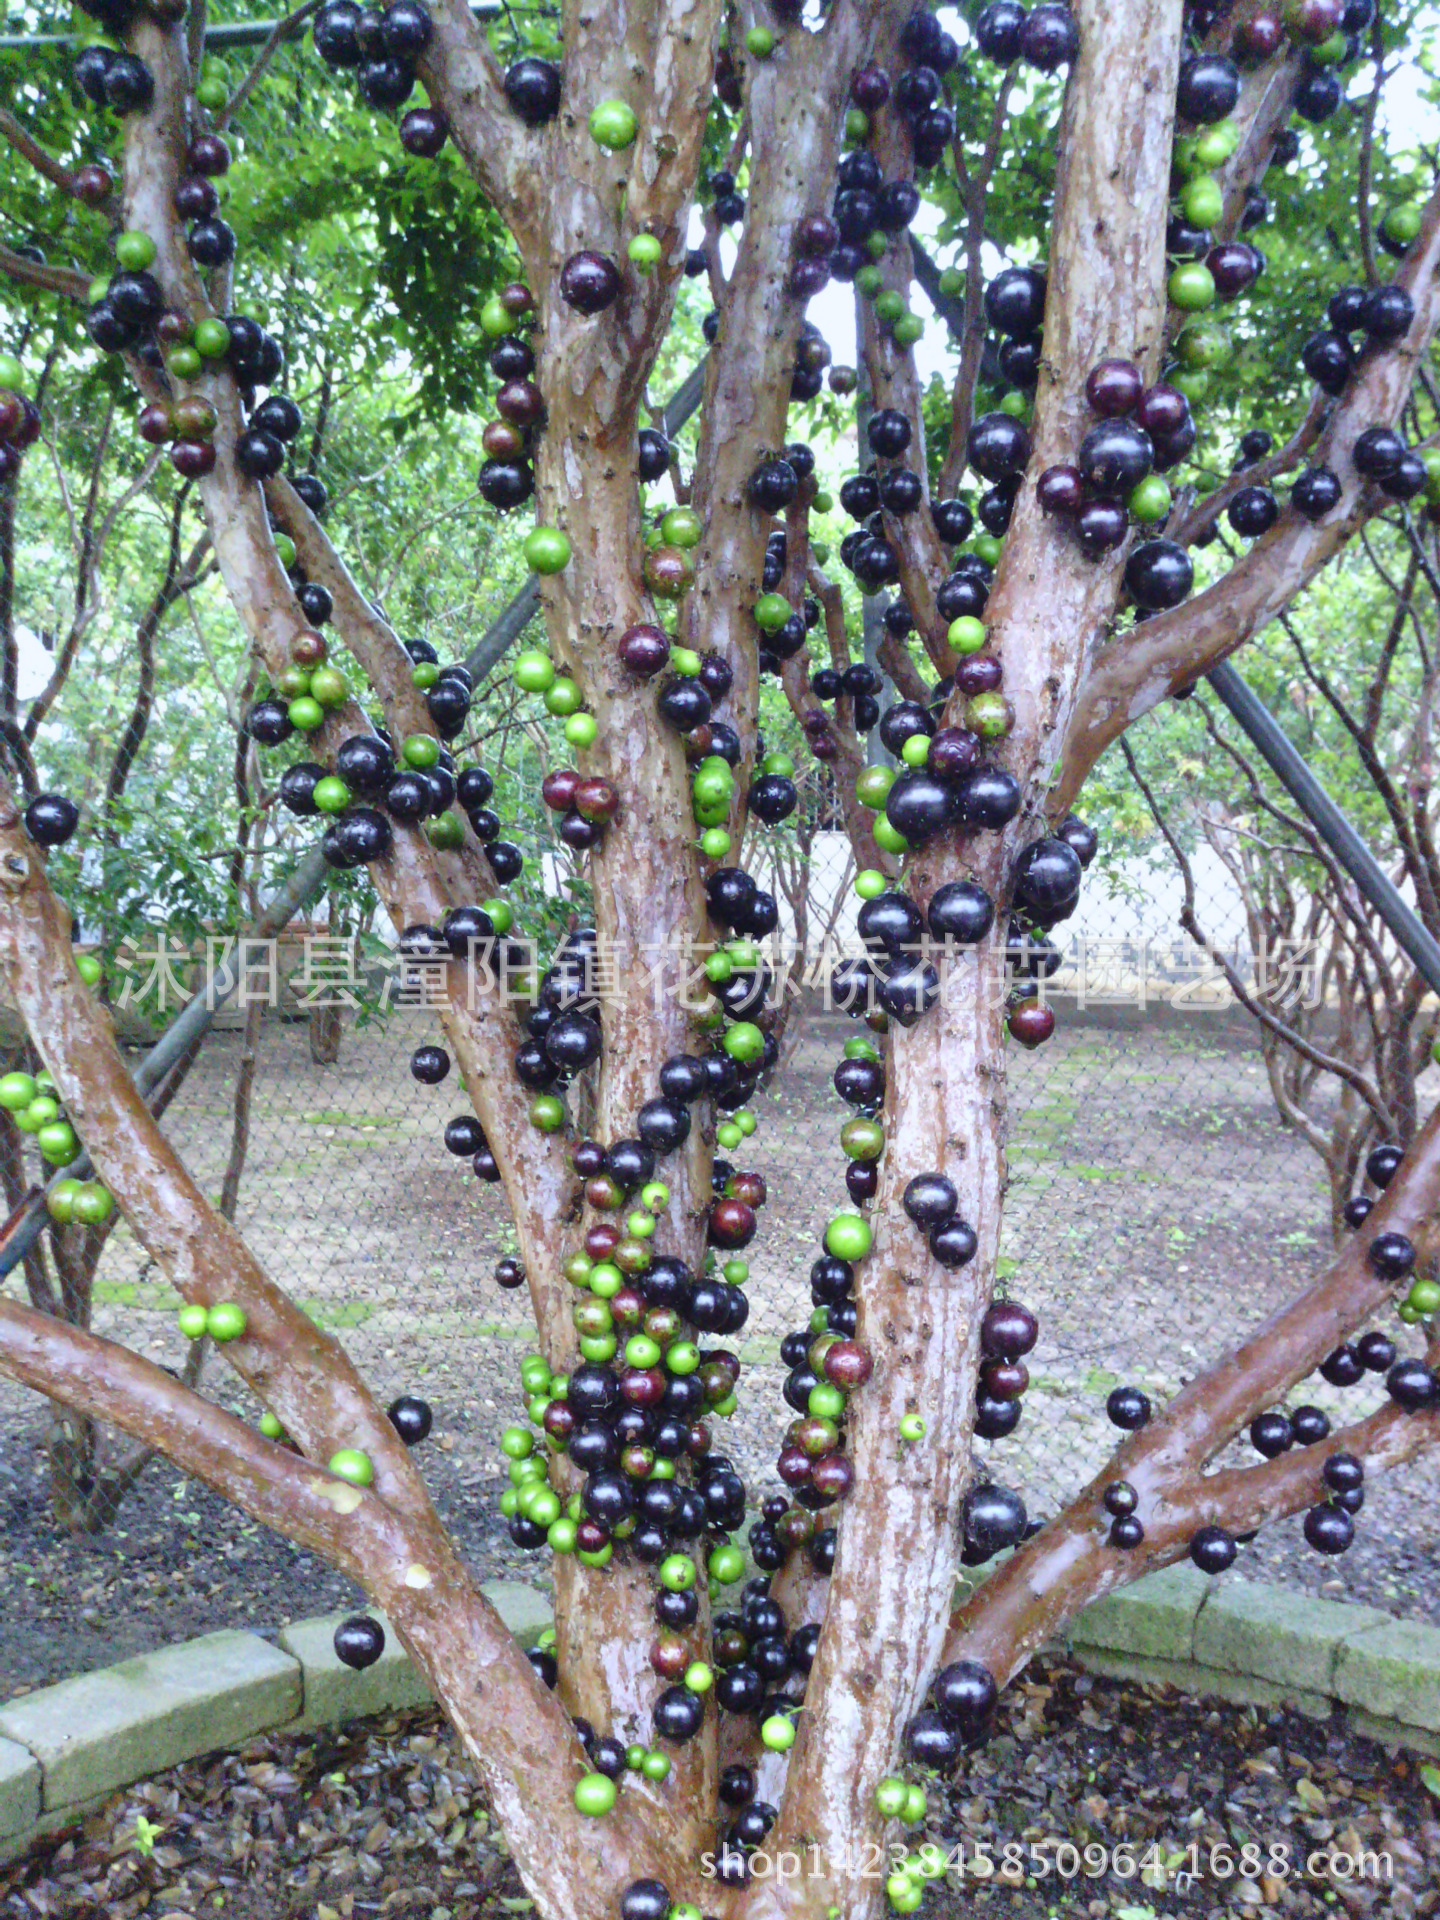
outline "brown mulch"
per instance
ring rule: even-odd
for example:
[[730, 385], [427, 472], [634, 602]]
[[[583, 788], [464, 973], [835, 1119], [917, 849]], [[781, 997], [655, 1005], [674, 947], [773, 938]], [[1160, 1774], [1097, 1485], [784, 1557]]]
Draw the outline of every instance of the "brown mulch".
[[[1082, 1850], [1078, 1873], [1061, 1881], [935, 1883], [922, 1910], [937, 1920], [983, 1915], [1097, 1920], [1344, 1915], [1410, 1920], [1440, 1913], [1440, 1767], [1352, 1736], [1341, 1723], [1188, 1700], [1162, 1688], [1097, 1680], [1062, 1662], [1040, 1663], [1007, 1694], [997, 1736], [950, 1785], [933, 1789], [925, 1836], [973, 1855], [977, 1841], [1054, 1849], [1063, 1840]], [[194, 1762], [120, 1793], [79, 1827], [45, 1840], [0, 1875], [0, 1915], [64, 1920], [203, 1920], [355, 1920], [374, 1915], [424, 1915], [426, 1920], [503, 1920], [529, 1906], [449, 1729], [429, 1710], [377, 1719], [313, 1736], [260, 1739], [239, 1752]], [[1175, 1887], [1172, 1870], [1131, 1877], [1085, 1872], [1082, 1849], [1127, 1842], [1172, 1863], [1193, 1843], [1203, 1862], [1222, 1863], [1250, 1842], [1268, 1862], [1277, 1848], [1295, 1865], [1290, 1875], [1208, 1872], [1192, 1887]], [[1305, 1877], [1302, 1863], [1315, 1851], [1374, 1855], [1377, 1865], [1348, 1877]]]

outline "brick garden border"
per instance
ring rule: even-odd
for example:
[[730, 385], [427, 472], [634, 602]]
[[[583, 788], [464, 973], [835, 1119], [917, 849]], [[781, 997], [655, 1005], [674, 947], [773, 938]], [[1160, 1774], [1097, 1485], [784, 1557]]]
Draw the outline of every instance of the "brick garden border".
[[[0, 1706], [0, 1863], [13, 1859], [37, 1837], [78, 1820], [120, 1788], [154, 1773], [269, 1732], [302, 1732], [349, 1719], [423, 1704], [431, 1696], [392, 1634], [380, 1661], [360, 1674], [341, 1665], [332, 1649], [337, 1613], [288, 1625], [272, 1642], [253, 1632], [224, 1630], [25, 1694]], [[1216, 1583], [1184, 1564], [1147, 1577], [1093, 1605], [1076, 1620], [1063, 1647], [1086, 1669], [1107, 1677], [1169, 1683], [1185, 1693], [1262, 1706], [1285, 1706], [1320, 1719], [1341, 1708], [1355, 1734], [1440, 1755], [1440, 1629], [1353, 1604], [1321, 1601], [1277, 1587], [1230, 1579]], [[529, 1643], [551, 1620], [545, 1595], [518, 1582], [496, 1581], [483, 1588], [516, 1638]]]

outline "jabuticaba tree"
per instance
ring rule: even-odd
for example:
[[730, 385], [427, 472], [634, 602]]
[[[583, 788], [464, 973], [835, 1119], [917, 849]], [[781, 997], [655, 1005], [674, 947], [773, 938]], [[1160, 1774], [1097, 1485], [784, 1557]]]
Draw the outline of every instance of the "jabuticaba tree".
[[[1370, 0], [991, 2], [971, 24], [870, 0], [723, 10], [715, 0], [564, 6], [558, 60], [519, 51], [503, 69], [464, 0], [326, 1], [312, 20], [315, 56], [383, 117], [419, 168], [452, 145], [510, 231], [522, 270], [480, 308], [496, 399], [477, 483], [537, 575], [548, 638], [512, 663], [566, 741], [543, 794], [592, 885], [595, 916], [532, 974], [511, 899], [525, 857], [494, 812], [491, 774], [462, 752], [471, 677], [386, 624], [324, 532], [324, 485], [286, 469], [301, 420], [265, 317], [235, 310], [225, 88], [195, 72], [199, 9], [93, 0], [105, 37], [78, 54], [73, 78], [120, 163], [58, 158], [8, 115], [0, 131], [76, 211], [74, 236], [112, 269], [0, 253], [26, 295], [82, 302], [90, 340], [132, 380], [137, 430], [197, 486], [227, 592], [268, 681], [248, 731], [337, 868], [366, 869], [407, 954], [444, 973], [443, 1043], [418, 1048], [408, 1070], [439, 1086], [458, 1062], [467, 1098], [443, 1145], [504, 1191], [519, 1243], [493, 1283], [529, 1291], [538, 1339], [522, 1367], [504, 1507], [516, 1542], [552, 1557], [554, 1641], [516, 1649], [444, 1534], [414, 1460], [433, 1413], [413, 1394], [381, 1408], [339, 1345], [291, 1301], [197, 1188], [133, 1087], [45, 869], [76, 823], [65, 796], [7, 791], [0, 819], [0, 961], [46, 1071], [0, 1084], [52, 1170], [46, 1203], [59, 1220], [118, 1211], [258, 1403], [252, 1424], [120, 1346], [0, 1297], [0, 1365], [16, 1379], [131, 1433], [357, 1579], [427, 1675], [482, 1778], [525, 1884], [545, 1916], [856, 1915], [920, 1905], [929, 1862], [864, 1875], [863, 1848], [923, 1832], [926, 1775], [964, 1769], [1011, 1677], [1087, 1601], [1172, 1560], [1220, 1572], [1261, 1524], [1299, 1511], [1317, 1552], [1348, 1546], [1368, 1475], [1434, 1442], [1440, 1422], [1429, 1228], [1440, 1188], [1440, 1120], [1369, 1160], [1345, 1247], [1299, 1297], [1162, 1408], [1123, 1386], [1109, 1397], [1120, 1445], [1097, 1479], [1042, 1527], [970, 1451], [1015, 1429], [1038, 1324], [994, 1279], [1005, 1185], [1006, 1047], [1042, 1045], [1055, 1019], [1039, 992], [1096, 841], [1071, 808], [1096, 757], [1135, 720], [1254, 636], [1376, 513], [1430, 513], [1440, 493], [1428, 389], [1415, 384], [1439, 315], [1440, 199], [1373, 210], [1368, 135], [1358, 205], [1360, 283], [1337, 294], [1302, 349], [1309, 410], [1283, 446], [1251, 423], [1235, 473], [1207, 489], [1187, 466], [1204, 408], [1227, 401], [1231, 304], [1262, 306], [1266, 166], [1298, 151], [1296, 116], [1322, 148], [1361, 52], [1385, 50]], [[772, 827], [795, 807], [794, 763], [757, 739], [760, 682], [775, 675], [856, 845], [862, 950], [831, 984], [858, 1020], [836, 1071], [849, 1206], [829, 1220], [810, 1278], [815, 1315], [782, 1343], [789, 1426], [771, 1485], [747, 1489], [717, 1436], [747, 1391], [735, 1349], [765, 1176], [748, 1097], [774, 1064], [765, 957], [777, 903], [735, 860], [747, 814]], [[829, 352], [804, 309], [831, 278], [859, 293], [867, 427], [838, 558], [867, 594], [890, 590], [878, 671], [852, 656], [836, 569], [810, 542], [817, 462], [786, 419], [823, 389]], [[958, 190], [966, 276], [939, 277], [958, 368], [945, 431], [922, 412], [910, 231], [923, 200]], [[1016, 94], [1053, 110], [1053, 185], [1031, 247], [983, 282], [985, 222]], [[688, 273], [710, 285], [704, 401], [689, 472], [652, 422], [646, 389]], [[41, 421], [25, 366], [0, 360], [0, 480], [13, 489]], [[1302, 1396], [1313, 1373], [1356, 1389], [1357, 1417], [1338, 1429]], [[359, 1614], [336, 1637], [342, 1660], [373, 1661], [385, 1629]], [[956, 1569], [1011, 1555], [952, 1613]], [[581, 1138], [565, 1095], [583, 1074], [594, 1101]], [[1247, 1428], [1255, 1460], [1211, 1464]], [[898, 764], [865, 764], [874, 728]]]

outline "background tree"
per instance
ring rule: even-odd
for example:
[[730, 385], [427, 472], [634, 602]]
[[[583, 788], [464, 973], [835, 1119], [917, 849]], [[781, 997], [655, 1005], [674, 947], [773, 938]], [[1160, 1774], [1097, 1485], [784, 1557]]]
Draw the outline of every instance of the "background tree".
[[[1177, 0], [987, 7], [968, 55], [932, 14], [839, 0], [820, 18], [679, 0], [498, 26], [506, 68], [460, 0], [321, 9], [318, 48], [374, 108], [403, 108], [402, 145], [437, 165], [422, 187], [376, 163], [367, 240], [428, 317], [407, 341], [459, 401], [485, 335], [497, 381], [480, 494], [494, 508], [538, 507], [521, 552], [538, 578], [547, 645], [516, 660], [577, 760], [545, 794], [584, 873], [593, 919], [567, 939], [534, 992], [515, 944], [556, 891], [500, 832], [499, 786], [462, 745], [473, 691], [373, 588], [357, 526], [352, 572], [325, 528], [273, 322], [284, 301], [247, 271], [229, 214], [268, 197], [237, 170], [222, 130], [262, 89], [197, 72], [201, 10], [96, 0], [114, 44], [85, 49], [73, 76], [97, 112], [59, 145], [61, 77], [27, 72], [5, 135], [38, 176], [32, 208], [78, 202], [57, 257], [0, 249], [0, 266], [40, 304], [72, 303], [195, 498], [257, 681], [246, 727], [262, 748], [305, 736], [277, 789], [298, 818], [335, 811], [322, 841], [338, 871], [366, 869], [407, 954], [443, 970], [445, 1048], [421, 1048], [411, 1070], [435, 1081], [458, 1059], [473, 1112], [451, 1123], [510, 1206], [541, 1350], [523, 1369], [532, 1423], [513, 1432], [515, 1538], [555, 1549], [556, 1646], [525, 1660], [456, 1558], [407, 1447], [430, 1423], [413, 1398], [381, 1411], [339, 1345], [305, 1318], [191, 1181], [125, 1071], [104, 1006], [77, 968], [44, 851], [74, 831], [74, 804], [53, 793], [0, 811], [0, 964], [97, 1182], [55, 1181], [47, 1205], [90, 1225], [117, 1207], [262, 1408], [259, 1426], [122, 1348], [4, 1296], [0, 1364], [19, 1380], [134, 1435], [359, 1579], [421, 1665], [475, 1760], [527, 1887], [546, 1914], [873, 1911], [884, 1895], [856, 1852], [922, 1809], [896, 1768], [954, 1765], [1025, 1658], [1095, 1594], [1184, 1555], [1217, 1572], [1264, 1520], [1302, 1508], [1319, 1550], [1344, 1548], [1365, 1476], [1435, 1439], [1434, 1361], [1366, 1326], [1413, 1292], [1440, 1181], [1440, 1122], [1368, 1168], [1383, 1196], [1308, 1290], [1156, 1414], [1133, 1389], [1111, 1399], [1126, 1438], [1097, 1481], [951, 1614], [957, 1549], [980, 1561], [1027, 1533], [1023, 1506], [971, 1472], [969, 1439], [1013, 1426], [1034, 1319], [993, 1290], [1004, 1181], [1004, 1046], [1042, 1043], [1053, 1017], [1025, 983], [1049, 964], [1042, 936], [1073, 907], [1093, 836], [1067, 812], [1095, 761], [1130, 725], [1282, 613], [1381, 507], [1437, 490], [1419, 444], [1434, 425], [1424, 363], [1439, 312], [1440, 200], [1376, 145], [1379, 83], [1407, 25], [1360, 0], [1184, 9]], [[776, 675], [858, 845], [868, 958], [843, 974], [876, 1036], [850, 1048], [849, 1194], [812, 1277], [819, 1319], [785, 1344], [797, 1424], [780, 1458], [786, 1485], [748, 1535], [759, 1577], [717, 1632], [709, 1598], [743, 1575], [744, 1492], [699, 1416], [732, 1410], [738, 1362], [689, 1338], [738, 1332], [761, 1177], [718, 1158], [775, 1046], [750, 1002], [776, 903], [729, 860], [744, 814], [784, 818], [792, 774], [757, 751], [761, 671]], [[870, 418], [841, 561], [864, 589], [898, 585], [880, 658], [898, 694], [881, 734], [905, 770], [862, 768], [877, 685], [847, 666], [831, 715], [802, 652], [809, 614], [839, 669], [843, 604], [814, 540], [811, 450], [787, 440], [790, 403], [819, 399], [827, 351], [803, 309], [832, 275], [855, 281]], [[690, 263], [716, 303], [693, 457], [674, 470], [648, 406]], [[912, 291], [921, 174], [965, 253], [933, 283], [960, 345], [947, 411], [921, 390]], [[1203, 490], [1186, 482], [1207, 400], [1230, 372], [1273, 421], [1243, 472]], [[1302, 358], [1314, 392], [1262, 346], [1286, 297], [1314, 302], [1314, 219], [1334, 223], [1338, 306]], [[1322, 1362], [1334, 1379], [1386, 1372], [1385, 1403], [1335, 1434], [1296, 1430], [1277, 1403]], [[30, 467], [38, 340], [24, 365], [3, 362], [6, 486]], [[285, 109], [323, 144], [311, 209], [326, 211], [349, 123], [312, 81]], [[1223, 514], [1252, 545], [1196, 593], [1189, 554]], [[1311, 193], [1312, 148], [1290, 113], [1320, 135], [1356, 210]], [[577, 1138], [558, 1086], [589, 1072], [592, 1138]], [[801, 1878], [756, 1872], [760, 1844], [805, 1852]], [[1261, 1464], [1208, 1469], [1254, 1420]], [[1257, 185], [1274, 158], [1302, 173], [1273, 209]], [[883, 1887], [901, 1911], [923, 1897], [918, 1866]], [[314, 415], [327, 406], [328, 324], [315, 344]], [[380, 1644], [363, 1619], [339, 1637], [358, 1665]], [[658, 517], [641, 490], [668, 473], [675, 504]], [[1338, 111], [1362, 51], [1376, 82]], [[1275, 214], [1270, 262], [1240, 236]], [[281, 226], [298, 165], [267, 202]]]

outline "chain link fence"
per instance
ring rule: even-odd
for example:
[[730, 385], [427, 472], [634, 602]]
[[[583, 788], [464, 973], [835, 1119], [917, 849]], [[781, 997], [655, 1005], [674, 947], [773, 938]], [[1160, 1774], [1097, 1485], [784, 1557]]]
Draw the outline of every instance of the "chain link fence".
[[[1091, 877], [1081, 912], [1061, 930], [1067, 962], [1052, 982], [1058, 1031], [1037, 1053], [1009, 1048], [1011, 1112], [1002, 1284], [1040, 1312], [1042, 1332], [1017, 1433], [980, 1450], [991, 1473], [1022, 1491], [1034, 1515], [1050, 1513], [1100, 1468], [1116, 1437], [1103, 1408], [1112, 1386], [1133, 1382], [1161, 1401], [1290, 1296], [1328, 1253], [1330, 1203], [1319, 1159], [1277, 1116], [1251, 1019], [1236, 1008], [1217, 971], [1174, 926], [1174, 884], [1164, 871]], [[268, 1268], [315, 1318], [338, 1334], [382, 1396], [418, 1390], [463, 1429], [490, 1469], [499, 1473], [498, 1431], [520, 1412], [516, 1365], [533, 1340], [525, 1296], [496, 1286], [494, 1263], [516, 1249], [500, 1189], [482, 1184], [442, 1146], [444, 1122], [466, 1104], [454, 1081], [421, 1087], [407, 1071], [412, 1048], [439, 1037], [434, 1016], [421, 1007], [341, 1016], [336, 1058], [315, 1059], [335, 1039], [291, 1003], [264, 1016], [237, 1223]], [[851, 1023], [810, 992], [793, 1003], [783, 1066], [752, 1104], [760, 1125], [744, 1156], [770, 1186], [750, 1258], [752, 1314], [739, 1343], [746, 1362], [739, 1410], [722, 1437], [755, 1486], [774, 1487], [773, 1456], [786, 1421], [778, 1340], [809, 1316], [808, 1270], [830, 1211], [846, 1202], [838, 1131], [845, 1113], [830, 1078]], [[1352, 1592], [1404, 1612], [1433, 1613], [1440, 1540], [1435, 1469], [1418, 1462], [1373, 1495], [1356, 1552], [1337, 1566], [1296, 1552], [1297, 1526], [1264, 1537], [1252, 1553], [1315, 1589]], [[231, 1147], [233, 1093], [246, 1040], [240, 1014], [226, 1015], [166, 1117], [171, 1136], [205, 1191], [218, 1197]], [[172, 1367], [184, 1359], [173, 1292], [122, 1228], [105, 1252], [96, 1286], [96, 1324]], [[1219, 866], [1197, 865], [1208, 932], [1253, 970], [1241, 904]], [[812, 850], [808, 920], [817, 944], [847, 875], [843, 843], [822, 834]], [[1293, 1396], [1350, 1421], [1365, 1389], [1334, 1390], [1316, 1378]], [[842, 935], [854, 924], [848, 901], [836, 914]]]

